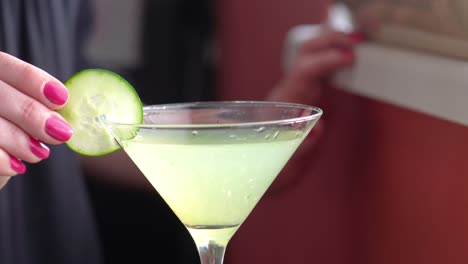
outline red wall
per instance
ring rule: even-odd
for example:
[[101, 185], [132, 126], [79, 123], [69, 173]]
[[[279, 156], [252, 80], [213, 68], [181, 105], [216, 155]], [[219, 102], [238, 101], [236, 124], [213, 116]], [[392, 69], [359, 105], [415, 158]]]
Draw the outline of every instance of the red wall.
[[[372, 100], [363, 98], [329, 88], [328, 95], [333, 102], [324, 109], [325, 133], [316, 149], [301, 160], [296, 174], [285, 173], [279, 177], [293, 179], [290, 188], [267, 194], [231, 241], [227, 249], [226, 264], [244, 263], [310, 263], [333, 264], [344, 263], [369, 264], [468, 263], [468, 128]], [[292, 25], [317, 22], [324, 17], [327, 1], [272, 0], [268, 1], [223, 0], [218, 2], [220, 48], [219, 99], [261, 99], [281, 76], [281, 51], [285, 34]]]
[[281, 76], [281, 53], [286, 32], [294, 25], [304, 23], [316, 23], [325, 17], [327, 0], [270, 0], [266, 1], [244, 0], [218, 0], [218, 32], [221, 49], [220, 56], [221, 64], [219, 68], [219, 86], [221, 87], [219, 97], [225, 99], [257, 99], [262, 98]]
[[368, 240], [365, 246], [369, 263], [468, 263], [468, 164], [467, 160], [468, 138], [468, 128], [395, 107], [369, 101], [366, 112], [368, 119], [366, 126], [371, 135], [367, 141], [369, 157], [364, 171], [368, 188], [367, 208], [369, 225], [367, 229]]

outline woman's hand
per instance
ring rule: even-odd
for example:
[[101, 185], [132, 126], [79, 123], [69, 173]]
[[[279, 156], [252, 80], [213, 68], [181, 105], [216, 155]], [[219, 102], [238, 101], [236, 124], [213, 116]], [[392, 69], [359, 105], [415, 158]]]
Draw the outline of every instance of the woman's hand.
[[[296, 57], [293, 61], [292, 68], [287, 72], [285, 76], [267, 97], [267, 100], [297, 103], [324, 107], [321, 98], [325, 88], [330, 87], [327, 83], [332, 75], [339, 70], [349, 67], [354, 63], [355, 57], [353, 50], [354, 45], [361, 40], [362, 36], [356, 34], [351, 36], [336, 32], [330, 31], [325, 31], [319, 35], [304, 42], [301, 47]], [[312, 130], [308, 137], [304, 141], [269, 189], [269, 194], [282, 193], [300, 182], [302, 176], [305, 176], [306, 167], [311, 166], [314, 159], [313, 154], [318, 148], [317, 144], [325, 128], [323, 120], [327, 117], [323, 117]], [[329, 109], [325, 106], [325, 116]]]
[[319, 35], [306, 41], [302, 44], [298, 53], [294, 59], [291, 67], [284, 77], [266, 98], [272, 101], [281, 101], [316, 105], [319, 99], [322, 90], [331, 75], [337, 71], [343, 69], [352, 65], [355, 58], [353, 50], [355, 40], [348, 35], [333, 31], [325, 31]]
[[42, 70], [34, 66], [0, 51], [0, 188], [4, 186], [10, 177], [25, 172], [26, 168], [23, 162], [36, 163], [48, 157], [50, 151], [44, 143], [51, 144], [58, 144], [67, 141], [72, 136], [72, 128], [54, 111], [62, 106], [68, 101], [68, 91], [62, 83]]

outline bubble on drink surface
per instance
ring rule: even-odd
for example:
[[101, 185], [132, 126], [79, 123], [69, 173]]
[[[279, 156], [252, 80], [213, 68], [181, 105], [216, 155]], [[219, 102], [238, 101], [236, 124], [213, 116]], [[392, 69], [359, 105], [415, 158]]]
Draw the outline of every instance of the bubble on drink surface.
[[250, 194], [249, 194], [245, 196], [245, 201], [246, 199], [247, 204], [251, 204], [251, 205], [256, 203], [259, 200], [257, 196]]

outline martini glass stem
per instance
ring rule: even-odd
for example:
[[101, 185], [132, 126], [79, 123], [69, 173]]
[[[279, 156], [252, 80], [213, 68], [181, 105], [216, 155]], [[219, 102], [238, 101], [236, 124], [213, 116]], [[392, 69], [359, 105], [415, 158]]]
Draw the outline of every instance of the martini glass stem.
[[197, 242], [197, 248], [200, 256], [201, 264], [222, 264], [223, 262], [226, 246], [221, 244], [219, 244], [213, 241], [209, 241], [208, 243], [204, 243], [198, 244]]

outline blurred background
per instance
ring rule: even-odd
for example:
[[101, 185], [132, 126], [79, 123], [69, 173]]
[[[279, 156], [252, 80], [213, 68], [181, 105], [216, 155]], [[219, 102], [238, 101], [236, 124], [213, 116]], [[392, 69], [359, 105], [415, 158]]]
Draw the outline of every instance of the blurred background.
[[[292, 187], [265, 196], [229, 243], [225, 264], [274, 263], [368, 264], [405, 263], [468, 263], [468, 166], [466, 161], [468, 145], [467, 127], [391, 104], [330, 87], [326, 94], [327, 104], [320, 105], [324, 110], [325, 133], [317, 150], [301, 161], [301, 171]], [[297, 24], [317, 24], [327, 19], [328, 7], [334, 1], [322, 0], [271, 0], [267, 2], [252, 0], [94, 0], [95, 14], [94, 26], [85, 52], [91, 64], [116, 70], [133, 84], [146, 104], [204, 100], [261, 100], [282, 76], [282, 55], [286, 33]], [[199, 263], [196, 249], [186, 230], [153, 189], [112, 185], [94, 172], [86, 172], [98, 221], [107, 263], [131, 263], [167, 260], [173, 263]]]
[[[124, 76], [136, 89], [144, 104], [170, 103], [189, 101], [211, 100], [213, 96], [214, 76], [214, 37], [215, 31], [214, 6], [211, 0], [160, 0], [156, 1], [138, 0], [93, 0], [94, 21], [85, 52], [88, 61], [92, 66], [108, 68]], [[145, 263], [149, 260], [157, 261], [168, 260], [172, 263], [199, 263], [198, 254], [191, 238], [186, 229], [142, 175], [135, 175], [135, 184], [116, 184], [105, 175], [99, 175], [99, 171], [86, 171], [89, 186], [99, 225], [106, 263]]]

